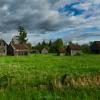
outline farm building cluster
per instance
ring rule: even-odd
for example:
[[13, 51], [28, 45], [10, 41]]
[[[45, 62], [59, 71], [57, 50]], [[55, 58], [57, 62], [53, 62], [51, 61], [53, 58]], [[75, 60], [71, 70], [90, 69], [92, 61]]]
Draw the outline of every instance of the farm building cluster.
[[[80, 54], [78, 55], [82, 54], [81, 46], [77, 44], [71, 44], [65, 47], [59, 48], [60, 49], [56, 52], [54, 52], [61, 56], [68, 55], [73, 55], [71, 56], [76, 55]], [[33, 53], [35, 53], [48, 54], [49, 52], [50, 51], [46, 48], [42, 48], [41, 50], [36, 49], [38, 50], [34, 49], [33, 51], [37, 51]]]
[[77, 44], [72, 44], [68, 45], [66, 47], [62, 47], [58, 49], [54, 49], [56, 48], [54, 46], [52, 51], [49, 50], [52, 48], [48, 47], [50, 48], [43, 46], [38, 47], [40, 48], [34, 48], [33, 53], [37, 53], [36, 54], [38, 53], [43, 54], [54, 53], [61, 56], [68, 55], [75, 55], [80, 54], [78, 55], [82, 54], [81, 46]]
[[[50, 51], [46, 48], [45, 47], [40, 50], [36, 49], [30, 49], [28, 45], [25, 43], [20, 43], [19, 40], [19, 36], [14, 36], [11, 41], [9, 45], [2, 39], [0, 41], [0, 55], [13, 55], [11, 56], [16, 55], [14, 56], [21, 55], [27, 55], [31, 53], [40, 54], [40, 53], [43, 54], [48, 54], [49, 52]], [[57, 53], [57, 54], [61, 56], [68, 55], [73, 55], [71, 56], [75, 55], [79, 55], [82, 54], [82, 50], [80, 45], [76, 44], [70, 44], [65, 47], [59, 49]], [[91, 46], [91, 50], [96, 53], [100, 54], [100, 41], [96, 41], [94, 42], [93, 42]]]
[[[53, 48], [52, 52], [50, 52], [50, 50], [52, 47], [50, 49], [50, 45], [48, 50], [48, 47], [45, 47], [46, 46], [48, 46], [48, 44], [44, 43], [40, 44], [42, 45], [39, 44], [39, 49], [37, 46], [33, 51], [33, 53], [38, 53], [45, 54], [52, 53], [56, 53], [56, 54], [61, 56], [68, 55], [74, 56], [75, 55], [80, 55], [84, 53], [84, 49], [82, 47], [83, 45], [81, 45], [73, 43], [69, 43], [69, 44], [65, 46], [65, 45], [62, 47], [56, 50], [55, 49], [54, 45]], [[89, 49], [89, 53], [91, 53], [100, 54], [100, 41], [95, 41], [90, 45], [85, 45], [86, 46], [85, 50], [86, 50], [87, 53]], [[41, 46], [43, 46], [43, 44], [45, 44], [45, 45], [44, 47], [41, 48]]]

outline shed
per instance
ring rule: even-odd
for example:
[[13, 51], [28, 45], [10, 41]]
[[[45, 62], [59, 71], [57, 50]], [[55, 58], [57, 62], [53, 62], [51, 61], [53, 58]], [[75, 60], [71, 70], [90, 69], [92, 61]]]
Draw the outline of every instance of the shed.
[[68, 45], [66, 50], [67, 54], [74, 56], [73, 55], [81, 54], [82, 52], [80, 45], [76, 44], [71, 44], [69, 45]]
[[93, 53], [100, 54], [100, 41], [94, 41], [91, 46], [91, 50]]
[[63, 56], [64, 56], [66, 51], [65, 52], [65, 48], [60, 48], [58, 52], [58, 55]]
[[44, 47], [41, 51], [42, 54], [48, 54], [48, 50], [45, 48]]

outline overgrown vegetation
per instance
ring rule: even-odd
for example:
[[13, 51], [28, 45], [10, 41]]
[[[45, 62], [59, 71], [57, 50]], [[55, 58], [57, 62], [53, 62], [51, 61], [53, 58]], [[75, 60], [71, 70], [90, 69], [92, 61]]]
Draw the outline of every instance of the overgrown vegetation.
[[99, 100], [100, 98], [100, 72], [100, 55], [91, 55], [71, 56], [66, 56], [60, 57], [62, 56], [56, 56], [51, 54], [46, 55], [34, 54], [36, 55], [22, 56], [18, 56], [14, 57], [8, 56], [1, 56], [0, 59], [0, 100], [74, 100]]
[[48, 43], [43, 40], [43, 42], [42, 43], [38, 43], [37, 45], [32, 48], [35, 49], [36, 49], [40, 51], [40, 53], [42, 49], [45, 48], [50, 52], [48, 53], [58, 53], [58, 50], [63, 47], [64, 47], [64, 44], [62, 39], [58, 39], [53, 42], [50, 40], [49, 43]]

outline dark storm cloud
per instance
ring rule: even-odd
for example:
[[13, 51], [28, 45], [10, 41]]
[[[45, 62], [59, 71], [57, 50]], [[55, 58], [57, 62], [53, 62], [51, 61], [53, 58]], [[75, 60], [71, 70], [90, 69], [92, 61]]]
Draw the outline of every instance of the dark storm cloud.
[[53, 11], [51, 7], [52, 3], [53, 2], [49, 2], [46, 0], [7, 0], [9, 1], [5, 0], [1, 0], [0, 3], [2, 5], [1, 7], [0, 14], [1, 12], [0, 17], [0, 21], [1, 25], [0, 26], [0, 30], [3, 32], [7, 31], [14, 30], [16, 29], [18, 25], [24, 25], [28, 30], [33, 31], [37, 31], [41, 32], [42, 30], [42, 32], [53, 31], [60, 30], [58, 29], [62, 28], [69, 23], [71, 22], [67, 20], [66, 21], [66, 16], [65, 18], [61, 16], [58, 12], [59, 11], [54, 10]]

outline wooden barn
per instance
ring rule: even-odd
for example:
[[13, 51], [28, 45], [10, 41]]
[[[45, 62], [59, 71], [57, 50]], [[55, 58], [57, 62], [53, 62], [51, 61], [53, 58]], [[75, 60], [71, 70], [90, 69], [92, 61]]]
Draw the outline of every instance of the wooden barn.
[[23, 44], [19, 43], [18, 38], [18, 36], [17, 36], [13, 38], [8, 47], [8, 55], [28, 55], [30, 52], [30, 50], [27, 44], [25, 43], [21, 43]]
[[100, 54], [100, 41], [94, 41], [91, 45], [91, 51], [96, 54]]
[[0, 43], [0, 55], [7, 55], [7, 43], [3, 40], [1, 38]]
[[82, 52], [80, 45], [76, 44], [71, 44], [69, 45], [68, 45], [66, 50], [67, 54], [74, 56], [73, 55], [81, 54]]
[[58, 55], [63, 56], [64, 56], [66, 51], [65, 52], [65, 48], [60, 48], [58, 51]]

